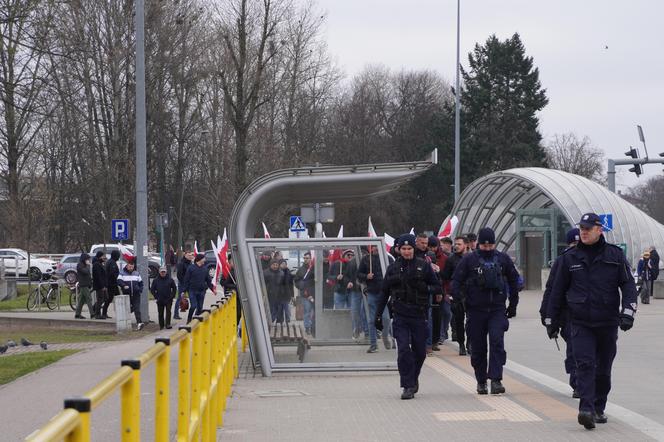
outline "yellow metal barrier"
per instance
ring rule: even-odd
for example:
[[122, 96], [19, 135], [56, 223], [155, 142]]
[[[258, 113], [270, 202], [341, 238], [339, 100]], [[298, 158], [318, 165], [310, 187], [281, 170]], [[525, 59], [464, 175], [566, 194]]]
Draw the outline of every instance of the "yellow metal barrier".
[[[28, 441], [49, 441], [86, 442], [91, 440], [90, 413], [115, 392], [119, 391], [121, 400], [121, 440], [127, 442], [140, 441], [140, 388], [141, 371], [155, 361], [155, 441], [168, 441], [170, 433], [170, 353], [172, 345], [179, 344], [178, 367], [178, 399], [177, 442], [216, 440], [216, 429], [221, 426], [227, 398], [231, 393], [233, 381], [238, 375], [238, 361], [235, 292], [229, 297], [224, 298], [167, 338], [157, 338], [155, 344], [135, 359], [123, 360], [120, 368], [107, 377], [81, 397], [65, 399], [64, 410], [52, 418], [48, 423], [28, 437]], [[242, 329], [243, 339], [247, 332]]]

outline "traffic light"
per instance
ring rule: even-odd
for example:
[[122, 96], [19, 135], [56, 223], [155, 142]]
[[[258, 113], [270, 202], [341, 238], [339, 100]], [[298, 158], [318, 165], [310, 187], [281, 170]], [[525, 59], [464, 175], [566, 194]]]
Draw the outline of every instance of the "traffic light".
[[629, 172], [633, 172], [635, 173], [637, 177], [641, 175], [643, 173], [642, 168], [643, 167], [639, 164], [635, 164], [634, 167], [630, 168], [629, 171]]
[[637, 159], [639, 155], [637, 149], [634, 148], [630, 146], [630, 150], [627, 152], [625, 152], [625, 155], [631, 157], [635, 159]]

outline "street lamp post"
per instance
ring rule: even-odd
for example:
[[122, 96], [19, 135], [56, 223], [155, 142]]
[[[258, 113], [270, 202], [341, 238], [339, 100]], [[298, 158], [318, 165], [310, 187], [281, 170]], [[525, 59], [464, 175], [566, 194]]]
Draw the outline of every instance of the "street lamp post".
[[459, 75], [460, 77], [460, 0], [457, 0], [457, 30], [456, 53], [456, 59], [455, 104], [455, 143], [454, 166], [454, 201], [457, 202], [460, 194], [460, 84]]

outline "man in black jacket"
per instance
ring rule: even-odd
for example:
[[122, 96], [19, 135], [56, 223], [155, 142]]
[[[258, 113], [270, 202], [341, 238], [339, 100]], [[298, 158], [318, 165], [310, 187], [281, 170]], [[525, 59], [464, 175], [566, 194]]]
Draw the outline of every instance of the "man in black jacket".
[[92, 287], [95, 292], [96, 300], [94, 307], [94, 314], [93, 318], [98, 319], [104, 319], [102, 312], [102, 305], [106, 302], [107, 284], [107, 278], [105, 268], [106, 254], [102, 251], [98, 251], [95, 256], [92, 262], [92, 274], [93, 282]]
[[315, 323], [314, 311], [315, 287], [315, 270], [312, 264], [312, 259], [310, 251], [303, 254], [303, 263], [294, 276], [294, 282], [299, 291], [299, 301], [303, 306], [303, 319], [306, 334], [313, 334]]
[[465, 313], [463, 287], [460, 292], [452, 296], [451, 289], [451, 284], [454, 272], [468, 250], [469, 244], [467, 238], [463, 236], [457, 236], [454, 241], [454, 252], [447, 260], [441, 275], [446, 294], [451, 296], [451, 305], [452, 315], [451, 326], [453, 338], [459, 345], [459, 355], [463, 356], [467, 355], [465, 337]]
[[181, 292], [188, 291], [191, 304], [189, 309], [187, 322], [191, 321], [194, 314], [200, 315], [203, 309], [205, 294], [207, 289], [213, 290], [212, 279], [205, 264], [205, 254], [197, 254], [194, 260], [194, 264], [188, 266], [185, 274], [183, 283], [181, 287]]
[[95, 313], [92, 305], [90, 291], [92, 284], [91, 266], [90, 257], [87, 253], [82, 253], [77, 264], [77, 274], [79, 290], [76, 310], [75, 315], [75, 319], [86, 319], [81, 314], [83, 303], [86, 303], [91, 316]]
[[119, 295], [119, 289], [117, 280], [119, 275], [119, 268], [117, 263], [120, 257], [120, 253], [119, 250], [112, 250], [110, 259], [106, 262], [105, 271], [107, 282], [106, 287], [107, 289], [105, 301], [102, 308], [102, 319], [110, 319], [111, 317], [107, 315], [109, 305], [113, 302], [113, 298], [117, 295]]
[[164, 328], [168, 329], [172, 328], [170, 324], [171, 318], [171, 306], [177, 290], [175, 282], [170, 276], [167, 271], [167, 267], [160, 267], [158, 277], [153, 280], [151, 285], [150, 290], [157, 303], [158, 313], [158, 318], [160, 329]]
[[548, 336], [552, 339], [557, 337], [560, 331], [562, 307], [566, 303], [569, 320], [573, 355], [576, 363], [576, 388], [580, 397], [578, 423], [589, 429], [595, 428], [595, 423], [606, 423], [608, 419], [604, 413], [611, 386], [611, 376], [612, 364], [617, 351], [618, 328], [625, 331], [632, 328], [637, 306], [637, 293], [634, 279], [622, 249], [606, 242], [602, 230], [603, 224], [596, 213], [585, 213], [579, 222], [580, 242], [575, 248], [569, 249], [559, 257], [558, 269], [555, 273], [545, 320]]
[[192, 264], [194, 257], [193, 252], [187, 250], [181, 258], [177, 265], [176, 273], [178, 282], [178, 296], [175, 305], [174, 314], [173, 319], [181, 319], [179, 315], [180, 308], [179, 310], [180, 301], [182, 297], [184, 292], [183, 288], [183, 284], [186, 272], [188, 267]]
[[[377, 350], [377, 332], [375, 326], [376, 311], [383, 298], [382, 288], [383, 280], [383, 274], [377, 248], [369, 245], [369, 253], [363, 257], [358, 268], [357, 278], [359, 282], [366, 284], [366, 291], [365, 293], [369, 309], [369, 334], [370, 346], [366, 353], [375, 353]], [[391, 325], [388, 312], [384, 309], [382, 317], [383, 321], [384, 331], [381, 336], [386, 350], [391, 348]]]

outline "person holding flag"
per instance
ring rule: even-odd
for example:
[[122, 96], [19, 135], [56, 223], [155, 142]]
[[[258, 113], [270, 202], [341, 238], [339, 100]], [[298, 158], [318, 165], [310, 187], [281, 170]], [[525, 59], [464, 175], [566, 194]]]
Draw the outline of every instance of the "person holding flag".
[[315, 286], [314, 261], [311, 252], [305, 252], [303, 256], [303, 263], [297, 271], [294, 277], [294, 282], [299, 291], [299, 296], [303, 306], [303, 317], [305, 332], [310, 335], [314, 335], [315, 325], [315, 308], [314, 310]]

